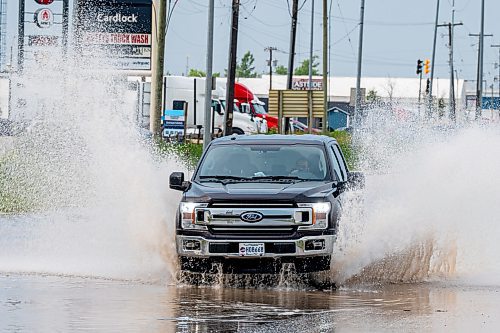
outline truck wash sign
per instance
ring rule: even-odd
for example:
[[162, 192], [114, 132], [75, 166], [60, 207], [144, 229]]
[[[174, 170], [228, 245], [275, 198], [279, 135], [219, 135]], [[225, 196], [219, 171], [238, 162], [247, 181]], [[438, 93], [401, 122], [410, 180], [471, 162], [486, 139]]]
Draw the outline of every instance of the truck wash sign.
[[151, 70], [151, 34], [152, 4], [151, 0], [78, 0], [76, 8], [76, 23], [77, 39], [80, 53], [85, 57], [96, 57], [103, 61], [97, 61], [110, 69], [133, 70]]

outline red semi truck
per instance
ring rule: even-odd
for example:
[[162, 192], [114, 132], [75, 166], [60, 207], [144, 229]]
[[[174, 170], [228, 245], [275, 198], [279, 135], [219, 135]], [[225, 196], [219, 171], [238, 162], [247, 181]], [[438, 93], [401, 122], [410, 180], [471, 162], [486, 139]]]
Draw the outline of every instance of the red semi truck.
[[257, 117], [265, 119], [267, 122], [268, 128], [278, 128], [278, 121], [277, 117], [273, 117], [268, 115], [264, 107], [265, 104], [258, 99], [246, 86], [240, 83], [236, 82], [234, 92], [234, 97], [238, 106], [240, 109], [252, 114]]

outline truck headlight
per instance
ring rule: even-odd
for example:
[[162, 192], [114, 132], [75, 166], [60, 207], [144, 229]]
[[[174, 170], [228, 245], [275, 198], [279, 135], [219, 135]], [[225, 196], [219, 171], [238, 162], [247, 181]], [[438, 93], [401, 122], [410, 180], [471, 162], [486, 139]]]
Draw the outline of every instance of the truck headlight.
[[197, 225], [196, 222], [197, 215], [196, 213], [198, 209], [203, 208], [209, 205], [205, 203], [185, 202], [181, 202], [179, 208], [181, 216], [181, 227], [184, 229], [190, 229], [207, 230], [206, 226], [201, 225]]
[[299, 207], [304, 207], [311, 208], [312, 212], [312, 225], [306, 226], [300, 226], [299, 229], [326, 229], [328, 226], [328, 219], [329, 213], [331, 209], [331, 202], [318, 202], [316, 203], [308, 203], [298, 204]]

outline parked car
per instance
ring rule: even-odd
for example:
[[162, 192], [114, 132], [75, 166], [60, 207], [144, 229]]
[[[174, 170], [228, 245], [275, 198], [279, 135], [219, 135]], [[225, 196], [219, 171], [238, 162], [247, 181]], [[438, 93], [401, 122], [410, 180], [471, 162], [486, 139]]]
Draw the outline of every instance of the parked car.
[[[296, 131], [307, 133], [309, 132], [308, 126], [296, 120], [291, 120], [291, 123], [295, 132]], [[321, 130], [316, 128], [312, 128], [312, 133], [315, 134], [319, 134], [322, 132]]]

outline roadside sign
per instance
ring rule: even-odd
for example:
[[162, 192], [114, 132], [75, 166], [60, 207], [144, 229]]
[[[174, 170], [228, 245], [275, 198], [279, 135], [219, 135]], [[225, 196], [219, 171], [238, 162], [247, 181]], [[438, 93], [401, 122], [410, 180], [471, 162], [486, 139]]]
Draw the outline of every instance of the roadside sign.
[[39, 28], [48, 28], [53, 25], [54, 16], [51, 10], [47, 8], [42, 8], [37, 10], [34, 14], [35, 18], [35, 22]]
[[163, 124], [163, 137], [180, 136], [184, 136], [185, 124], [185, 110], [165, 110], [163, 115], [161, 119]]
[[311, 83], [311, 87], [309, 87], [309, 79], [301, 78], [293, 78], [292, 81], [292, 90], [323, 90], [323, 84], [322, 79], [312, 79]]
[[83, 57], [90, 57], [99, 59], [95, 65], [104, 68], [127, 71], [151, 71], [152, 21], [152, 0], [101, 0], [97, 1], [75, 0], [76, 4], [75, 32], [76, 42], [79, 51]]

